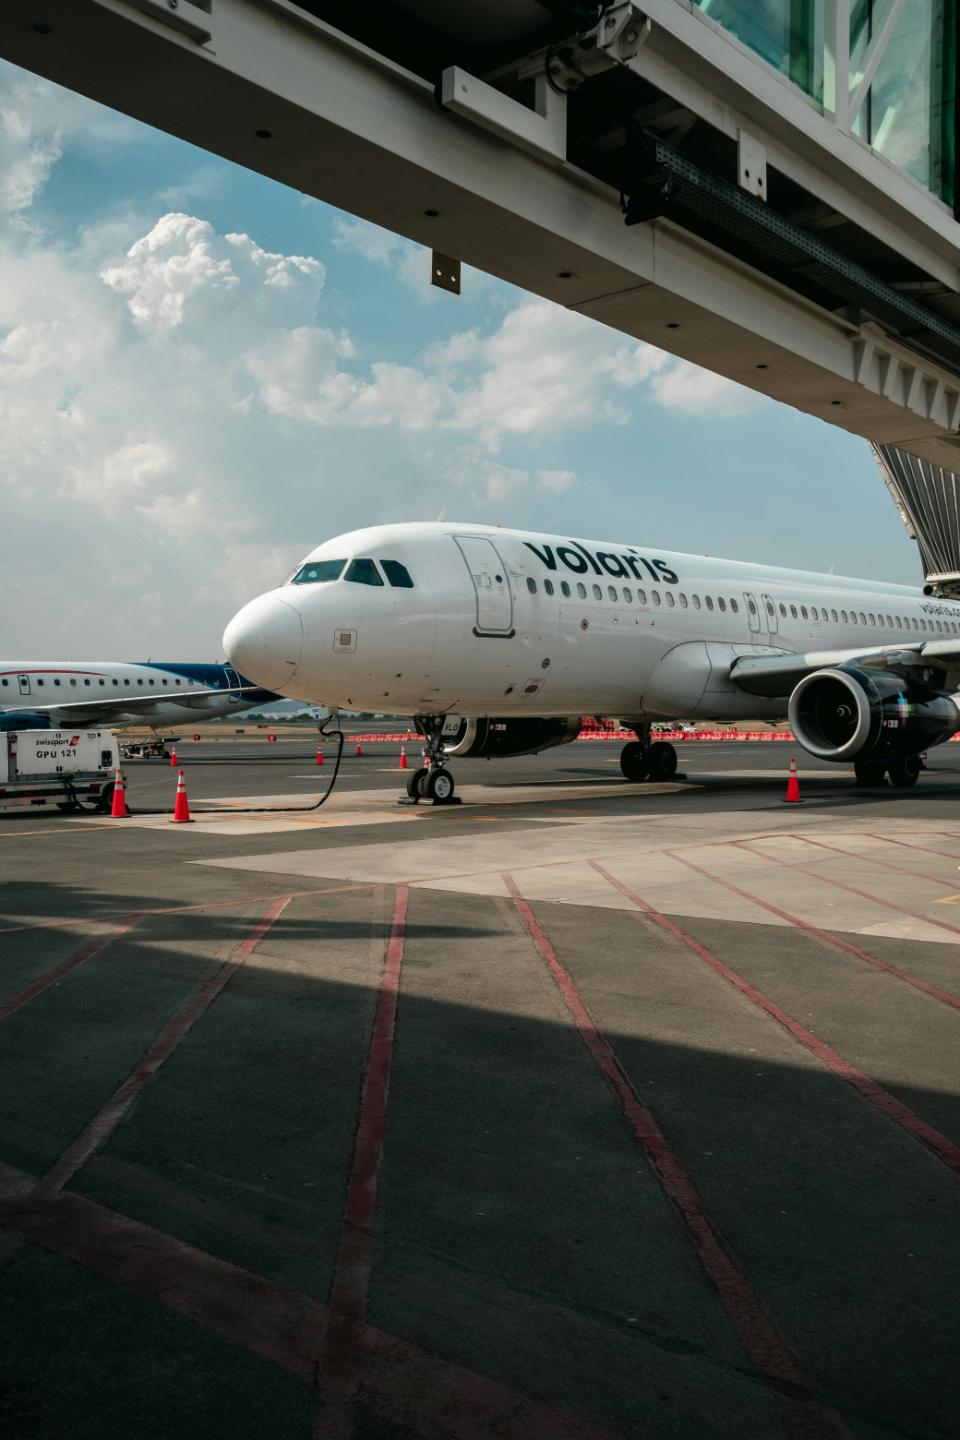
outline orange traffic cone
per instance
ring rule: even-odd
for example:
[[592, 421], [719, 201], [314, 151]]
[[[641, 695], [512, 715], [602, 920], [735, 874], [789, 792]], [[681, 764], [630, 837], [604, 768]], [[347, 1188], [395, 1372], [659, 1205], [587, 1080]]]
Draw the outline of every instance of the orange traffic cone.
[[785, 803], [802, 803], [801, 798], [797, 770], [796, 759], [791, 757], [790, 766], [790, 770], [785, 798]]
[[176, 749], [172, 748], [170, 755], [170, 767], [177, 767], [177, 758]]
[[187, 798], [183, 771], [182, 768], [179, 772], [174, 812], [171, 823], [192, 823]]
[[321, 767], [324, 763], [324, 759], [323, 755], [322, 748], [318, 746], [316, 757], [316, 765]]
[[111, 818], [127, 818], [128, 814], [125, 798], [125, 789], [122, 771], [118, 767], [115, 772], [115, 779], [111, 810]]
[[361, 757], [363, 753], [361, 744], [358, 740], [356, 748], [356, 755]]
[[399, 769], [404, 770], [408, 769], [405, 748], [402, 744], [400, 754]]

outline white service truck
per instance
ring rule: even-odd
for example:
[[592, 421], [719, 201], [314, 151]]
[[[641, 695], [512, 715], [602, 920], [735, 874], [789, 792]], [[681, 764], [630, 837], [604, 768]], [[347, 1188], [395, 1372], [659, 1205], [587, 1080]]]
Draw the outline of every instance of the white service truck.
[[14, 807], [55, 805], [63, 811], [106, 810], [112, 802], [115, 772], [119, 764], [118, 742], [110, 731], [60, 728], [0, 731], [0, 810]]

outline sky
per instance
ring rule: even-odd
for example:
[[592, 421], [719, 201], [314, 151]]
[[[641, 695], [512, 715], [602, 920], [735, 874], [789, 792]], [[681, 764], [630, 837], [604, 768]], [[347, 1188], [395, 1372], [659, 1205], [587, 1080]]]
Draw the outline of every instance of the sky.
[[0, 62], [0, 573], [5, 647], [11, 659], [219, 659], [224, 625], [240, 604], [283, 580], [303, 556], [327, 537], [368, 524], [414, 519], [480, 522], [916, 584], [921, 568], [864, 441], [465, 266], [460, 298], [430, 286], [427, 250]]

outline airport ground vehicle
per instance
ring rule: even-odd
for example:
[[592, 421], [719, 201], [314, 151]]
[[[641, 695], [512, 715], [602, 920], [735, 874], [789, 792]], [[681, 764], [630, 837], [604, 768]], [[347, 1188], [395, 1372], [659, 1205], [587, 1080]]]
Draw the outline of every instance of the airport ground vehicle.
[[54, 806], [63, 811], [106, 810], [111, 803], [119, 754], [116, 740], [109, 730], [64, 730], [11, 731], [0, 732], [0, 810], [26, 806]]

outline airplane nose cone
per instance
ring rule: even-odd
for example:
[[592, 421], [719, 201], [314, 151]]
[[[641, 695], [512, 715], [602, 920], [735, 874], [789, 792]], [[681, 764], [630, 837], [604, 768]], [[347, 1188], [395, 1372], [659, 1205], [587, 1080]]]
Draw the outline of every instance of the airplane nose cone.
[[241, 609], [228, 624], [223, 637], [224, 650], [231, 664], [244, 676], [263, 688], [278, 691], [292, 678], [300, 661], [303, 641], [302, 621], [299, 612], [291, 605], [271, 593], [260, 596]]

